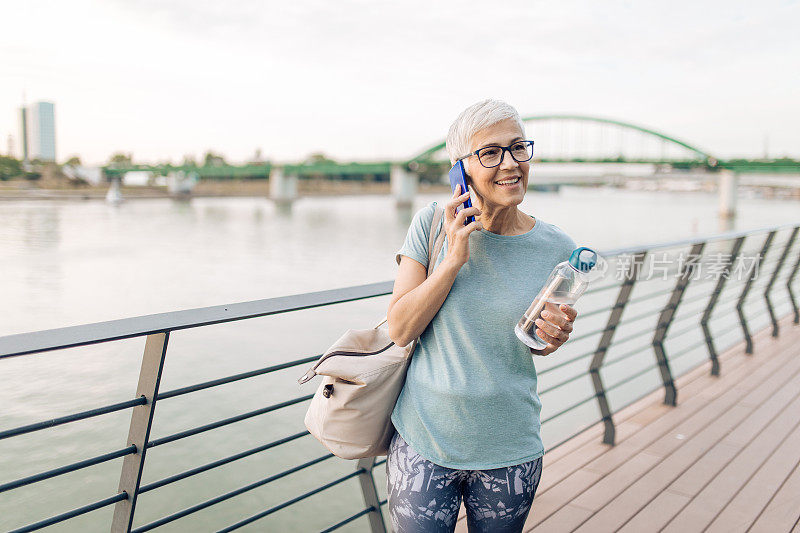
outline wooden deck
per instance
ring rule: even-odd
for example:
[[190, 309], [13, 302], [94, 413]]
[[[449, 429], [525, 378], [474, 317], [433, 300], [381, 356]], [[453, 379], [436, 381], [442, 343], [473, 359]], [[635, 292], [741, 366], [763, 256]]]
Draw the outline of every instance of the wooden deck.
[[[612, 531], [639, 532], [785, 532], [800, 533], [800, 328], [787, 317], [781, 321], [779, 338], [770, 337], [771, 327], [754, 335], [754, 355], [745, 355], [743, 342], [721, 355], [721, 377], [710, 377], [708, 364], [678, 379], [678, 407], [663, 406], [663, 391], [658, 391], [615, 415], [618, 443], [613, 447], [601, 444], [602, 426], [597, 426], [546, 455], [543, 476], [524, 531], [543, 532], [601, 532]], [[463, 505], [457, 531], [467, 532]]]

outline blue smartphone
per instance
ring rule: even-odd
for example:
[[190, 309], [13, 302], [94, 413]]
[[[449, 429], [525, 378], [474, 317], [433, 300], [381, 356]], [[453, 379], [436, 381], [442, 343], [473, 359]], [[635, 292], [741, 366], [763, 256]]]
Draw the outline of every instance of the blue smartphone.
[[[463, 163], [460, 159], [449, 171], [449, 178], [451, 186], [451, 191], [455, 192], [457, 184], [461, 186], [459, 195], [469, 191], [467, 186], [466, 175]], [[468, 208], [472, 207], [471, 200], [468, 198], [463, 204], [463, 208], [457, 208], [457, 212], [464, 208]], [[465, 226], [472, 222], [474, 222], [475, 218], [474, 216], [468, 216], [464, 223]]]

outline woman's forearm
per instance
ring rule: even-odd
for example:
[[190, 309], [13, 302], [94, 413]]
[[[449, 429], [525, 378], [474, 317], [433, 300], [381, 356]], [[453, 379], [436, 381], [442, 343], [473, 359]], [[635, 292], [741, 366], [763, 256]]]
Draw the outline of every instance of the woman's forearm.
[[451, 289], [461, 265], [445, 258], [434, 270], [432, 274], [419, 285], [404, 295], [394, 303], [387, 316], [388, 329], [390, 338], [399, 346], [405, 346], [418, 337], [425, 329], [441, 307]]

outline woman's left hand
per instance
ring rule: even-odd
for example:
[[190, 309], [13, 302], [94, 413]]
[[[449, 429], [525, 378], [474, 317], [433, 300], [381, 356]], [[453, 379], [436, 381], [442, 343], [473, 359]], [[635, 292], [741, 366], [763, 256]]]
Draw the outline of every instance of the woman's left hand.
[[560, 304], [558, 311], [548, 310], [543, 311], [540, 318], [535, 321], [537, 327], [536, 333], [540, 338], [549, 343], [546, 347], [540, 350], [530, 349], [532, 354], [545, 356], [550, 354], [556, 350], [569, 339], [569, 335], [573, 329], [573, 323], [577, 315], [577, 311], [572, 307], [566, 304]]

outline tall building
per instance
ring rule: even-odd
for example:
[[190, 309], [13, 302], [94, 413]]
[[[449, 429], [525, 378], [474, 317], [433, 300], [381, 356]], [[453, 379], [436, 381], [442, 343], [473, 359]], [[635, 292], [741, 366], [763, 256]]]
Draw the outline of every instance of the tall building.
[[[54, 104], [50, 102], [37, 102], [29, 107], [27, 119], [27, 150], [29, 159], [39, 159], [43, 161], [56, 161]], [[27, 151], [23, 148], [23, 154]]]
[[20, 111], [20, 136], [22, 156], [22, 160], [29, 160], [29, 154], [28, 150], [29, 146], [28, 132], [27, 111], [26, 107], [21, 107], [19, 111]]

